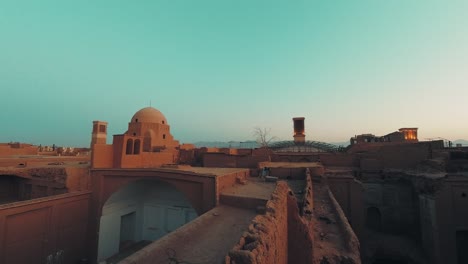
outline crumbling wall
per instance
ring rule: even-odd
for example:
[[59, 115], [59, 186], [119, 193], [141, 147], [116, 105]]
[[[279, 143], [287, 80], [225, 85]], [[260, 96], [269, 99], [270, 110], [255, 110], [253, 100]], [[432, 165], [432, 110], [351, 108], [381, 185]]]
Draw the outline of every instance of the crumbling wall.
[[313, 211], [314, 205], [313, 194], [312, 177], [310, 173], [310, 171], [306, 170], [306, 185], [304, 189], [304, 200], [302, 208], [302, 215], [306, 217], [309, 221]]
[[216, 184], [216, 189], [218, 193], [220, 193], [224, 190], [229, 187], [231, 187], [237, 184], [243, 184], [245, 183], [250, 172], [249, 170], [245, 170], [239, 169], [239, 171], [227, 174], [221, 175], [215, 178]]
[[237, 184], [245, 184], [247, 180], [247, 176], [250, 174], [250, 170], [240, 170], [240, 171], [232, 173], [219, 176], [215, 178], [216, 196], [216, 205], [220, 205], [220, 200], [224, 199], [223, 202], [227, 202], [229, 205], [229, 197], [222, 197], [221, 193], [227, 188], [231, 187]]
[[273, 193], [270, 200], [267, 202], [265, 215], [257, 215], [253, 220], [247, 231], [242, 236], [238, 244], [231, 250], [226, 258], [226, 264], [230, 263], [234, 264], [267, 263], [288, 264], [288, 216], [287, 212], [288, 198], [287, 198], [289, 189], [286, 183], [279, 182], [276, 189]]
[[[311, 263], [313, 259], [313, 238], [312, 233], [313, 229], [310, 222], [301, 217], [295, 196], [288, 186], [286, 182], [279, 181], [277, 186], [266, 206], [266, 214], [256, 216], [249, 227], [247, 232], [244, 233], [239, 242], [229, 253], [226, 257], [226, 264], [230, 263], [241, 264], [263, 264], [275, 263], [279, 264], [294, 263]], [[308, 204], [312, 204], [311, 200]]]
[[[314, 251], [313, 250], [313, 231], [314, 231], [312, 222], [302, 217], [297, 206], [297, 201], [293, 193], [289, 190], [287, 199], [288, 211], [288, 263], [303, 264], [312, 263]], [[312, 195], [311, 189], [304, 198], [304, 213], [307, 217], [311, 216], [306, 208], [313, 208]]]

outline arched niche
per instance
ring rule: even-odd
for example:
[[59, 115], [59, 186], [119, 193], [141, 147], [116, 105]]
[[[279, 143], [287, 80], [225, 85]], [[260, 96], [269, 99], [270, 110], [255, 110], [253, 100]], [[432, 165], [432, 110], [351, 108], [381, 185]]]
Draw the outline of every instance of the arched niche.
[[102, 208], [102, 213], [100, 217], [99, 232], [98, 261], [102, 261], [116, 254], [137, 243], [149, 242], [157, 240], [185, 224], [196, 218], [198, 214], [185, 194], [179, 190], [173, 185], [165, 181], [153, 179], [142, 179], [130, 182], [117, 190], [107, 199]]

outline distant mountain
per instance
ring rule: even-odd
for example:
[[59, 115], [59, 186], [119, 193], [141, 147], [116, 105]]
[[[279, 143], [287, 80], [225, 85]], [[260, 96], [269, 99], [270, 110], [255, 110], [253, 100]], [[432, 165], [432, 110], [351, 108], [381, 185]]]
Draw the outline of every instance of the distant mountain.
[[462, 146], [468, 146], [468, 140], [460, 139], [453, 141], [453, 144], [462, 144]]
[[332, 144], [338, 146], [346, 147], [351, 144], [350, 143], [349, 141], [344, 141], [342, 142], [331, 142], [328, 144]]
[[200, 141], [193, 144], [198, 148], [202, 147], [229, 148], [256, 148], [259, 146], [258, 145], [256, 141], [231, 141], [227, 142], [217, 141]]
[[[198, 148], [204, 147], [213, 148], [258, 148], [259, 144], [255, 141], [249, 140], [251, 141], [231, 141], [227, 142], [219, 141], [203, 141], [192, 143]], [[346, 147], [350, 144], [347, 140], [343, 142], [330, 142], [329, 144]]]

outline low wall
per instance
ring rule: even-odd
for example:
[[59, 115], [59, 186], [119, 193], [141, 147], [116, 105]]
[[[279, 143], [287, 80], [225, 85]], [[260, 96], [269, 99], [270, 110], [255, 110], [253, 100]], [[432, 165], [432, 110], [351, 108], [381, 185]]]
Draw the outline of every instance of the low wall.
[[85, 248], [88, 223], [88, 212], [90, 192], [77, 192], [72, 193], [2, 205], [0, 207], [0, 263], [11, 264], [46, 263], [46, 259], [50, 256], [65, 263], [76, 263], [81, 259], [87, 257], [87, 253]]
[[350, 225], [343, 211], [332, 193], [329, 188], [328, 188], [327, 192], [331, 202], [332, 202], [332, 206], [339, 220], [337, 222], [340, 226], [341, 231], [344, 236], [345, 248], [350, 252], [359, 252], [360, 248], [359, 240]]
[[219, 176], [215, 178], [216, 198], [216, 205], [219, 205], [221, 197], [221, 192], [225, 189], [233, 186], [239, 183], [246, 181], [248, 176], [249, 176], [250, 172], [249, 170], [244, 170], [240, 169], [240, 171], [232, 173]]
[[36, 155], [38, 152], [38, 147], [36, 146], [30, 146], [32, 145], [17, 147], [12, 147], [9, 145], [0, 145], [0, 157], [3, 156], [23, 155]]
[[313, 259], [313, 237], [312, 235], [313, 229], [310, 222], [301, 217], [297, 205], [297, 201], [293, 193], [289, 188], [286, 182], [279, 181], [277, 186], [266, 206], [266, 215], [257, 215], [253, 220], [247, 231], [242, 236], [239, 242], [229, 253], [226, 257], [226, 264], [262, 264], [277, 263], [275, 264], [298, 263], [311, 263]]
[[288, 264], [288, 206], [287, 198], [289, 189], [286, 183], [279, 182], [276, 188], [266, 206], [266, 215], [258, 215], [253, 219], [252, 223], [249, 227], [248, 231], [243, 234], [238, 244], [231, 250], [226, 258], [226, 264], [230, 263], [233, 264], [262, 263], [269, 264], [267, 263]]
[[223, 175], [219, 175], [219, 176], [215, 178], [216, 190], [216, 191], [219, 197], [219, 193], [220, 193], [227, 188], [234, 186], [236, 184], [244, 182], [246, 180], [250, 173], [250, 171], [246, 169], [239, 169], [239, 171]]
[[[289, 190], [287, 202], [288, 206], [288, 263], [301, 264], [308, 264], [312, 263], [314, 256], [313, 243], [314, 245], [314, 230], [312, 222], [305, 219], [300, 215], [299, 210], [297, 206], [297, 201], [293, 194]], [[312, 198], [305, 197], [304, 205], [308, 202], [312, 204]]]
[[304, 201], [301, 210], [302, 215], [306, 217], [309, 221], [312, 216], [314, 206], [313, 193], [312, 178], [311, 174], [306, 172], [306, 185], [304, 191]]

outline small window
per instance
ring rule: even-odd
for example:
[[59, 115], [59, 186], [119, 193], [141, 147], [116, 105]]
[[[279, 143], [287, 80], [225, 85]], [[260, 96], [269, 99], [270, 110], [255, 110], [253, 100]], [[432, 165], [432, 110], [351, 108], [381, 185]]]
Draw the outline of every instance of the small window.
[[138, 139], [137, 138], [134, 142], [134, 152], [132, 153], [136, 154], [140, 154], [140, 140]]
[[106, 133], [106, 126], [104, 125], [100, 125], [99, 128], [99, 132], [104, 133]]
[[137, 123], [138, 122], [138, 118], [134, 120], [136, 121], [135, 122]]
[[127, 141], [126, 148], [126, 154], [129, 155], [133, 153], [133, 141], [132, 139], [128, 139]]
[[134, 131], [133, 136], [136, 136], [136, 133]]
[[164, 133], [163, 135], [163, 139], [166, 139], [166, 135]]
[[165, 121], [163, 119], [162, 124], [165, 124]]

